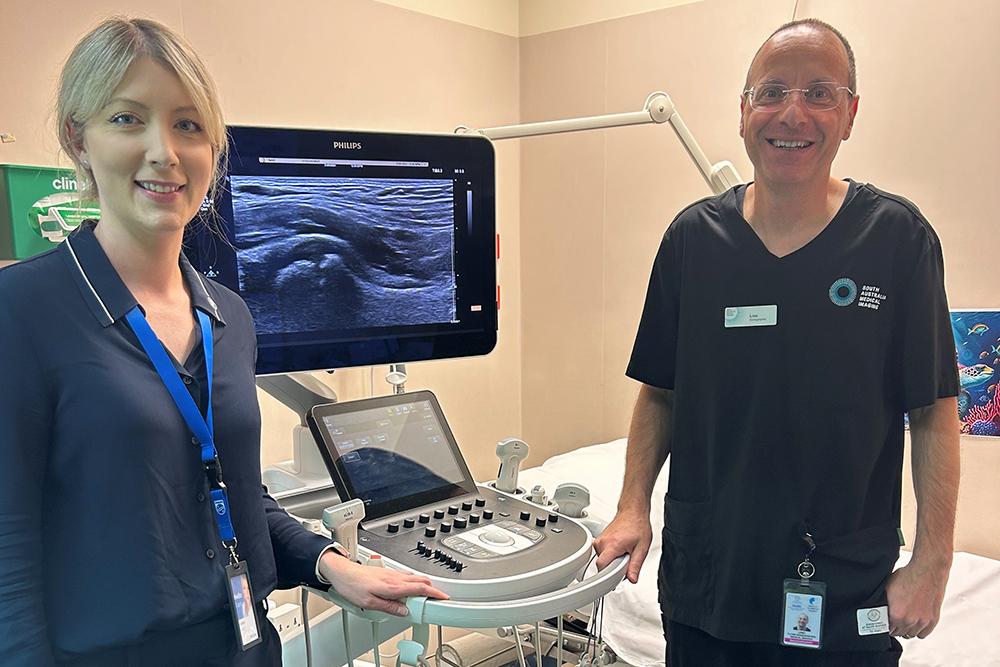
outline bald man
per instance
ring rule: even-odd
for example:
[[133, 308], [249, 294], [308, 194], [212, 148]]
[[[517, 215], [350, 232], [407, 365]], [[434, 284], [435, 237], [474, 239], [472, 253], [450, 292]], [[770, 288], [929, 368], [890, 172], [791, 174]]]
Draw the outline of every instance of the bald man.
[[[850, 137], [859, 104], [853, 52], [841, 33], [824, 22], [808, 19], [783, 25], [762, 45], [751, 64], [741, 102], [740, 134], [754, 168], [754, 182], [690, 205], [668, 227], [657, 254], [627, 374], [642, 383], [630, 426], [624, 486], [615, 519], [595, 542], [600, 567], [625, 552], [631, 555], [627, 578], [635, 583], [651, 542], [650, 507], [653, 484], [669, 453], [670, 467], [658, 584], [670, 667], [770, 665], [897, 665], [902, 649], [893, 636], [926, 637], [937, 623], [951, 560], [958, 473], [957, 371], [943, 276], [942, 252], [935, 232], [912, 203], [868, 184], [831, 178], [831, 165], [842, 143]], [[903, 540], [899, 525], [905, 413], [909, 413], [918, 519], [911, 564], [892, 573]], [[813, 619], [805, 630], [795, 628], [800, 613]]]

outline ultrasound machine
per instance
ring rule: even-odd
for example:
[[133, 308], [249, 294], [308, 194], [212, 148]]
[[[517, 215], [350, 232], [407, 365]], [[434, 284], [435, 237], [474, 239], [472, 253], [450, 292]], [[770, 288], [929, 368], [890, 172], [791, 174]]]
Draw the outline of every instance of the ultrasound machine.
[[[358, 609], [332, 591], [312, 591], [338, 604], [340, 622], [316, 623], [303, 637], [306, 660], [322, 646], [338, 646], [320, 657], [322, 664], [344, 664], [412, 625], [412, 638], [399, 642], [401, 664], [425, 665], [430, 625], [511, 629], [522, 667], [525, 661], [517, 625], [533, 622], [536, 650], [539, 645], [539, 620], [557, 618], [561, 659], [563, 614], [586, 606], [614, 589], [624, 576], [624, 557], [599, 573], [584, 576], [593, 558], [591, 542], [601, 527], [585, 519], [586, 488], [562, 484], [550, 501], [540, 488], [527, 493], [517, 486], [518, 468], [529, 448], [514, 437], [496, 444], [501, 470], [494, 483], [475, 482], [435, 395], [425, 390], [339, 403], [327, 386], [305, 372], [487, 354], [496, 344], [497, 316], [494, 156], [490, 140], [474, 135], [419, 135], [232, 126], [227, 180], [215, 202], [206, 202], [209, 224], [193, 227], [185, 246], [188, 257], [201, 272], [240, 293], [257, 323], [257, 384], [298, 414], [293, 461], [263, 471], [271, 495], [308, 527], [333, 536], [359, 562], [422, 574], [450, 596], [449, 600], [408, 599], [406, 620]], [[285, 664], [302, 662], [286, 651]]]

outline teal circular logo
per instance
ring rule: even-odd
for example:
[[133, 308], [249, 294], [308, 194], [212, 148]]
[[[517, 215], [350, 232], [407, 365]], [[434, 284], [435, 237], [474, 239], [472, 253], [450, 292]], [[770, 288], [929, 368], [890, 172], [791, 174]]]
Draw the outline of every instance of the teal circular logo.
[[849, 306], [854, 302], [857, 296], [857, 287], [855, 282], [849, 278], [840, 278], [833, 283], [829, 290], [829, 297], [834, 304], [841, 307]]

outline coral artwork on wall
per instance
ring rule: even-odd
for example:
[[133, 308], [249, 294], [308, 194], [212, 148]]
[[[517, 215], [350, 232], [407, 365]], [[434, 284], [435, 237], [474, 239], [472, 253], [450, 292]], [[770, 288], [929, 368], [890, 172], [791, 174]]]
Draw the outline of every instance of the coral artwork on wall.
[[1000, 375], [1000, 310], [952, 310], [951, 317], [956, 346], [960, 383], [958, 402], [962, 433], [971, 435], [990, 436], [1000, 436], [1000, 400], [997, 389], [998, 379]]

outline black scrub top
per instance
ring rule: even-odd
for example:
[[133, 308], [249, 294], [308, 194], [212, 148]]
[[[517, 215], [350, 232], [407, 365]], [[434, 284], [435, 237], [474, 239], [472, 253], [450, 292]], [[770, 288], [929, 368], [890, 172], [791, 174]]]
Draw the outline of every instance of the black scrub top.
[[[807, 550], [801, 534], [807, 529], [817, 542], [815, 579], [829, 586], [823, 647], [836, 650], [888, 650], [889, 635], [858, 635], [856, 610], [885, 605], [884, 584], [898, 556], [904, 412], [958, 393], [957, 366], [944, 285], [942, 252], [936, 234], [912, 203], [868, 185], [851, 182], [842, 209], [818, 236], [802, 248], [780, 259], [770, 253], [742, 216], [743, 185], [691, 205], [668, 227], [656, 257], [627, 375], [644, 383], [676, 392], [660, 578], [660, 601], [667, 618], [727, 640], [777, 643], [781, 638], [782, 580], [793, 577]], [[776, 305], [774, 326], [726, 327], [726, 308]]]
[[[47, 665], [54, 659], [142, 641], [147, 635], [204, 621], [226, 609], [224, 570], [229, 556], [220, 542], [198, 449], [173, 401], [123, 316], [137, 303], [102, 250], [88, 222], [54, 250], [0, 270], [0, 369], [3, 375], [0, 423], [0, 661], [5, 665]], [[256, 341], [249, 311], [238, 295], [197, 273], [182, 255], [180, 265], [194, 305], [212, 319], [215, 350], [213, 402], [216, 445], [225, 475], [240, 557], [248, 562], [256, 601], [276, 588], [308, 583], [319, 586], [315, 573], [317, 557], [331, 542], [304, 530], [265, 493], [260, 475], [260, 417], [254, 375]], [[173, 363], [203, 413], [207, 396], [204, 356], [200, 342], [187, 360]]]

